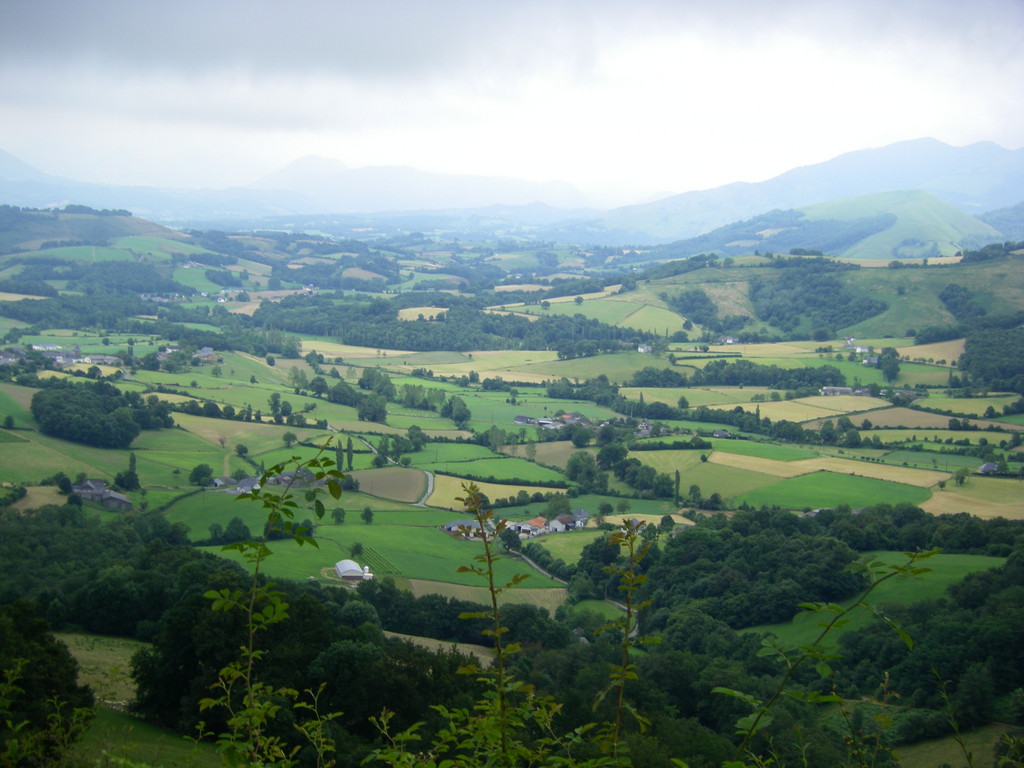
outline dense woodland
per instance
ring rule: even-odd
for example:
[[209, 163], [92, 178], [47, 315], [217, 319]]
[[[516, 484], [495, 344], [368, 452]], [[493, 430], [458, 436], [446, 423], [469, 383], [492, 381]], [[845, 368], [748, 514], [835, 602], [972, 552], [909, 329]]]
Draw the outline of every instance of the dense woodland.
[[[888, 672], [890, 686], [908, 705], [886, 735], [894, 744], [948, 732], [932, 670], [957, 683], [951, 692], [959, 721], [972, 725], [1024, 703], [1004, 698], [1024, 685], [1013, 638], [1023, 620], [1024, 526], [1004, 521], [983, 522], [965, 515], [933, 517], [907, 505], [869, 509], [856, 516], [844, 509], [812, 519], [764, 510], [707, 518], [692, 529], [656, 542], [642, 563], [653, 602], [644, 615], [643, 630], [663, 638], [639, 659], [640, 684], [627, 687], [630, 702], [653, 719], [649, 730], [628, 733], [635, 765], [662, 765], [668, 755], [685, 757], [692, 765], [715, 765], [729, 754], [733, 722], [744, 710], [739, 702], [710, 693], [715, 685], [753, 691], [770, 689], [783, 671], [776, 660], [760, 656], [758, 635], [736, 633], [737, 627], [789, 618], [797, 601], [846, 599], [865, 587], [864, 576], [844, 569], [862, 550], [942, 546], [945, 551], [1010, 555], [1005, 566], [967, 578], [941, 600], [889, 611], [917, 641], [910, 651], [888, 627], [872, 627], [845, 635], [832, 684], [851, 697], [875, 691]], [[24, 515], [0, 512], [0, 593], [5, 601], [29, 600], [4, 609], [2, 664], [23, 654], [47, 673], [70, 661], [41, 664], [46, 654], [60, 656], [54, 645], [35, 643], [45, 618], [55, 628], [78, 626], [94, 632], [138, 637], [155, 643], [132, 663], [140, 695], [134, 707], [145, 717], [188, 733], [199, 719], [198, 703], [222, 666], [233, 658], [244, 630], [239, 616], [214, 614], [204, 593], [209, 589], [244, 588], [247, 577], [237, 567], [187, 546], [181, 527], [169, 526], [158, 512], [139, 513], [101, 524], [72, 505]], [[368, 583], [354, 593], [307, 584], [279, 584], [292, 608], [291, 619], [263, 637], [273, 653], [259, 666], [267, 682], [301, 689], [329, 680], [323, 703], [346, 714], [330, 726], [340, 745], [339, 765], [358, 765], [375, 738], [367, 719], [386, 707], [396, 712], [396, 724], [407, 726], [426, 717], [425, 734], [441, 726], [426, 705], [465, 706], [481, 692], [474, 680], [456, 672], [467, 660], [449, 652], [431, 652], [384, 638], [381, 629], [460, 641], [485, 642], [482, 623], [458, 618], [481, 607], [437, 597], [414, 598], [386, 581]], [[617, 651], [614, 639], [595, 632], [603, 621], [580, 613], [568, 622], [527, 606], [510, 606], [503, 611], [509, 641], [522, 643], [526, 651], [512, 658], [516, 674], [562, 702], [559, 724], [566, 729], [592, 720], [591, 702], [599, 694]], [[833, 765], [842, 751], [841, 737], [818, 724], [812, 707], [784, 705], [768, 732], [781, 736], [801, 727], [816, 765]], [[596, 589], [614, 592], [619, 577], [606, 572], [624, 553], [601, 540], [584, 551], [572, 583], [581, 598]], [[26, 678], [25, 716], [32, 717], [31, 691], [52, 689], [51, 676]], [[809, 691], [822, 683], [810, 669], [798, 682]]]

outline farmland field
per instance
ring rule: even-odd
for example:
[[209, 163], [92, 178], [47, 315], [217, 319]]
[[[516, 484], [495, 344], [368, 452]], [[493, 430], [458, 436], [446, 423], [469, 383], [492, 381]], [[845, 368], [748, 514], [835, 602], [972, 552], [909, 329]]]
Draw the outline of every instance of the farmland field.
[[[434, 490], [427, 502], [430, 506], [447, 508], [453, 510], [463, 510], [463, 504], [454, 499], [465, 496], [462, 486], [465, 481], [458, 478], [444, 475], [436, 475]], [[515, 496], [520, 490], [524, 490], [531, 494], [538, 492], [562, 492], [548, 487], [529, 485], [508, 485], [485, 482], [475, 482], [481, 492], [491, 499]]]
[[636, 458], [643, 464], [653, 467], [656, 471], [670, 475], [676, 470], [685, 473], [701, 465], [701, 458], [702, 452], [698, 450], [675, 450], [669, 449], [654, 451], [637, 451], [631, 453], [631, 458]]
[[483, 478], [493, 478], [499, 482], [522, 481], [528, 483], [542, 484], [556, 482], [565, 482], [565, 475], [521, 458], [488, 458], [454, 463], [441, 462], [423, 465], [424, 469], [459, 476], [471, 476]]
[[784, 445], [743, 440], [715, 439], [712, 442], [715, 451], [751, 456], [769, 459], [776, 461], [793, 461], [813, 458], [817, 456], [815, 452], [809, 449], [791, 445]]
[[[336, 561], [349, 557], [352, 544], [359, 543], [378, 552], [407, 579], [419, 579], [471, 586], [481, 584], [476, 574], [457, 572], [460, 566], [469, 563], [480, 550], [479, 544], [455, 538], [436, 528], [411, 525], [383, 525], [376, 522], [371, 525], [347, 523], [343, 525], [322, 525], [316, 530], [320, 548], [300, 547], [289, 541], [274, 542], [271, 546], [275, 553], [263, 564], [267, 575], [301, 580], [310, 577], [319, 578], [323, 568], [332, 566]], [[530, 588], [558, 588], [559, 584], [542, 576], [521, 562], [507, 558], [498, 561], [496, 578], [503, 583], [510, 580], [516, 573], [530, 574]], [[238, 562], [242, 562], [235, 552], [221, 552], [219, 546], [208, 549]]]
[[352, 477], [358, 480], [361, 492], [371, 495], [408, 503], [418, 501], [428, 488], [425, 474], [418, 469], [390, 466], [377, 469], [358, 470], [351, 473]]
[[[488, 590], [484, 587], [421, 579], [410, 579], [410, 587], [414, 595], [418, 597], [430, 594], [488, 605], [490, 598]], [[499, 597], [499, 604], [526, 604], [545, 609], [553, 616], [558, 607], [564, 603], [568, 596], [568, 591], [562, 587], [538, 588], [532, 585], [503, 592]], [[525, 581], [524, 585], [535, 582], [535, 578], [543, 578], [533, 570], [533, 575]]]
[[[874, 605], [905, 604], [942, 597], [948, 585], [964, 578], [967, 574], [1000, 566], [1006, 561], [1002, 558], [973, 555], [951, 554], [939, 554], [922, 562], [922, 567], [931, 568], [931, 572], [918, 577], [897, 577], [889, 580], [879, 587], [869, 600]], [[747, 632], [770, 632], [779, 637], [788, 648], [811, 643], [820, 631], [815, 614], [801, 612], [791, 622], [748, 628]], [[863, 627], [876, 620], [868, 610], [860, 609], [851, 615], [849, 624], [836, 631], [831, 638], [832, 643], [842, 634]], [[875, 552], [869, 554], [869, 558], [889, 564], [905, 564], [908, 559], [900, 552]], [[855, 600], [848, 600], [841, 603], [845, 608], [851, 606]]]
[[884, 503], [894, 504], [903, 501], [918, 505], [930, 496], [929, 490], [884, 480], [840, 474], [833, 472], [822, 471], [782, 480], [769, 486], [743, 493], [733, 499], [734, 503], [746, 503], [756, 506], [767, 505], [793, 509], [826, 507], [848, 504], [854, 508]]
[[1018, 479], [970, 476], [962, 487], [948, 483], [945, 489], [934, 493], [931, 498], [919, 505], [927, 512], [937, 515], [941, 514], [966, 512], [984, 519], [999, 517], [1016, 520], [1024, 520], [1024, 486]]
[[824, 471], [849, 475], [862, 476], [928, 488], [943, 480], [949, 480], [950, 474], [944, 473], [834, 457], [818, 457], [810, 459], [780, 461], [759, 457], [717, 452], [708, 459], [713, 463], [789, 478]]
[[550, 552], [553, 558], [560, 559], [569, 564], [577, 563], [584, 547], [607, 535], [606, 532], [595, 529], [589, 530], [584, 530], [550, 534], [536, 537], [530, 540], [540, 545]]
[[1020, 396], [1011, 394], [991, 395], [987, 397], [969, 398], [952, 398], [940, 393], [931, 393], [923, 403], [926, 407], [966, 414], [980, 418], [990, 406], [997, 415], [1002, 414], [1004, 405], [1011, 405], [1019, 400]]

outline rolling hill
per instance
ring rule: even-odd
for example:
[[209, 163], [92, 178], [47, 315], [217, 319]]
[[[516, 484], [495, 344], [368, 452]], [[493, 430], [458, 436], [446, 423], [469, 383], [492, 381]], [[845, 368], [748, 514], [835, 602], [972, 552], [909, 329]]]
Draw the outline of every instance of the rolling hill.
[[927, 192], [917, 191], [899, 191], [866, 195], [809, 206], [802, 209], [777, 210], [719, 228], [703, 235], [653, 249], [644, 257], [677, 258], [706, 253], [734, 256], [755, 251], [785, 253], [797, 248], [818, 251], [839, 258], [859, 260], [886, 260], [949, 256], [964, 248], [971, 248], [1003, 239], [1002, 233]]

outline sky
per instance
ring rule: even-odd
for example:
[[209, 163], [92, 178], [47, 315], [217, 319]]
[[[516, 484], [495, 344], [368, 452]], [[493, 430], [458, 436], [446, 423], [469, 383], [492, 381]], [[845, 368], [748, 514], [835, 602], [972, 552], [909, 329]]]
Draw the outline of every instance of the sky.
[[859, 149], [929, 136], [957, 146], [989, 140], [1011, 150], [1024, 146], [1024, 8], [1022, 0], [848, 0], [844, 4], [799, 0], [618, 0], [359, 0], [222, 0], [0, 0], [0, 148], [46, 173], [85, 181], [186, 188], [244, 186], [308, 154], [339, 160], [349, 166], [406, 165], [424, 170], [570, 182], [598, 204], [613, 205], [741, 181], [754, 182]]

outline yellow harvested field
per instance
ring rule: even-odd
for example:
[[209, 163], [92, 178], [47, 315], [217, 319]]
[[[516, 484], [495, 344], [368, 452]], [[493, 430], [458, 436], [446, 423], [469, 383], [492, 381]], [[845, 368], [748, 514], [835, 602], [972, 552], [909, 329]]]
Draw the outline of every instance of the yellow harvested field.
[[387, 637], [407, 641], [419, 647], [434, 651], [438, 650], [445, 651], [453, 649], [465, 655], [475, 657], [480, 665], [487, 666], [493, 659], [493, 650], [485, 646], [466, 643], [459, 643], [443, 641], [425, 637], [410, 635], [388, 631], [382, 633]]
[[549, 286], [546, 286], [538, 284], [517, 284], [513, 285], [503, 285], [495, 286], [494, 291], [497, 293], [501, 292], [524, 291], [532, 291], [547, 290]]
[[949, 362], [957, 360], [964, 353], [965, 339], [955, 339], [947, 341], [930, 344], [905, 347], [900, 350], [901, 355], [909, 356], [912, 361], [919, 358], [937, 360], [943, 359]]
[[787, 462], [758, 457], [714, 451], [709, 458], [709, 462], [721, 465], [787, 478], [803, 475], [818, 471], [827, 471], [891, 481], [924, 488], [930, 487], [942, 480], [948, 480], [953, 476], [949, 473], [926, 470], [832, 457], [821, 457]]
[[354, 470], [349, 475], [359, 481], [359, 490], [369, 495], [409, 503], [418, 502], [427, 488], [426, 474], [421, 470], [402, 467], [390, 466], [377, 469]]
[[[620, 526], [624, 524], [626, 520], [638, 520], [656, 527], [660, 522], [663, 516], [662, 515], [642, 514], [632, 514], [629, 513], [621, 515], [610, 515], [605, 518], [605, 522]], [[675, 523], [680, 525], [691, 526], [695, 525], [695, 522], [685, 517], [681, 513], [680, 509], [670, 515]]]
[[0, 301], [7, 301], [11, 302], [23, 300], [37, 300], [47, 298], [42, 296], [10, 293], [8, 292], [0, 291]]
[[155, 397], [159, 400], [171, 403], [180, 403], [195, 400], [195, 398], [184, 395], [169, 393], [154, 393]]
[[363, 279], [377, 279], [386, 280], [385, 276], [360, 267], [347, 267], [342, 274], [343, 277]]
[[743, 403], [738, 405], [750, 413], [756, 412], [759, 406], [761, 416], [769, 418], [775, 422], [784, 420], [792, 422], [802, 422], [822, 418], [836, 418], [836, 411], [819, 407], [808, 405], [796, 400], [789, 401], [769, 401], [762, 403]]
[[174, 412], [175, 423], [187, 431], [212, 443], [219, 443], [219, 438], [224, 437], [229, 450], [233, 450], [233, 445], [259, 436], [265, 438], [269, 437], [279, 439], [288, 431], [293, 432], [300, 441], [312, 440], [315, 444], [325, 442], [331, 435], [323, 430], [294, 427], [284, 427], [280, 425], [210, 418]]
[[843, 413], [857, 412], [882, 408], [889, 406], [889, 401], [879, 398], [850, 395], [820, 396], [805, 397], [793, 401]]
[[[409, 579], [411, 590], [416, 597], [431, 594], [484, 604], [490, 604], [490, 597], [487, 588], [417, 579]], [[529, 604], [544, 608], [554, 615], [555, 610], [567, 600], [568, 593], [566, 589], [556, 588], [546, 588], [538, 589], [518, 588], [504, 591], [499, 597], [499, 603]]]
[[945, 490], [934, 492], [932, 497], [920, 505], [922, 509], [934, 515], [967, 512], [978, 517], [986, 519], [1002, 517], [1012, 520], [1024, 520], [1024, 487], [1019, 480], [1010, 478], [986, 478], [970, 476], [964, 486], [958, 487], [949, 482]]
[[[426, 502], [428, 506], [456, 510], [464, 509], [463, 504], [455, 499], [466, 496], [461, 484], [468, 482], [464, 479], [440, 474], [434, 474], [435, 482], [433, 493]], [[524, 490], [531, 494], [538, 492], [544, 493], [548, 492], [565, 493], [562, 489], [538, 486], [501, 484], [482, 482], [475, 482], [480, 490], [490, 499], [500, 498], [517, 495], [520, 490]]]
[[412, 307], [402, 308], [398, 310], [398, 320], [414, 321], [422, 314], [425, 319], [435, 316], [440, 312], [446, 312], [447, 309], [428, 306], [421, 306], [417, 307]]
[[1001, 413], [1004, 406], [1013, 404], [1021, 397], [1016, 394], [1006, 394], [1004, 395], [991, 395], [987, 397], [963, 398], [947, 398], [941, 395], [933, 395], [925, 402], [930, 407], [951, 411], [959, 413], [969, 414], [976, 418], [982, 416], [990, 406], [997, 413]]
[[11, 510], [23, 511], [49, 505], [62, 506], [66, 503], [66, 499], [60, 492], [58, 486], [29, 486], [25, 497], [10, 505]]
[[[395, 435], [395, 434], [406, 435], [407, 429], [395, 427], [391, 425], [354, 420], [348, 421], [331, 422], [331, 427], [337, 431], [342, 433], [346, 432]], [[474, 435], [470, 432], [465, 430], [449, 429], [430, 429], [424, 428], [423, 432], [431, 437], [459, 438], [457, 437], [469, 438]]]
[[513, 315], [524, 318], [530, 322], [535, 322], [540, 319], [540, 315], [517, 312], [502, 309], [489, 308], [487, 309], [481, 310], [486, 313], [500, 315]]
[[[330, 358], [339, 357], [364, 359], [377, 357], [378, 349], [351, 345], [319, 340], [309, 340], [303, 339], [301, 343], [303, 356], [314, 350]], [[412, 355], [417, 353], [412, 351], [392, 350], [387, 350], [389, 357], [404, 355]]]
[[795, 343], [741, 344], [721, 345], [714, 345], [710, 348], [712, 352], [738, 353], [747, 358], [761, 358], [768, 357], [772, 358], [798, 356], [814, 356], [813, 347], [820, 346], [820, 342], [813, 343], [809, 342], [810, 346], [800, 346]]
[[[950, 417], [940, 414], [936, 414], [905, 408], [898, 408], [894, 407], [871, 412], [868, 418], [876, 428], [894, 427], [947, 429]], [[989, 426], [993, 426], [999, 429], [1014, 430], [1023, 430], [1024, 426], [981, 419], [975, 419], [970, 422], [982, 430]], [[972, 438], [973, 432], [965, 432], [963, 437]]]

